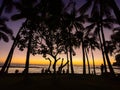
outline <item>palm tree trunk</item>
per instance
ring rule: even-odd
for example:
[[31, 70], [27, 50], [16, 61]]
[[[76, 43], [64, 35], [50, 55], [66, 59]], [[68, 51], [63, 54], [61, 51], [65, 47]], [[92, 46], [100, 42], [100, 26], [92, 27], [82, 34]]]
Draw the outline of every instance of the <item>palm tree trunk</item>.
[[[7, 66], [5, 71], [7, 74], [11, 63], [12, 58], [12, 54], [10, 58]], [[13, 50], [13, 52], [14, 52], [14, 51]]]
[[93, 71], [96, 76], [95, 64], [95, 62], [93, 52], [91, 47], [91, 51], [93, 63]]
[[107, 73], [107, 67], [105, 58], [104, 51], [102, 45], [103, 47], [102, 42], [100, 35], [100, 31], [98, 34], [99, 34], [100, 46], [102, 53], [103, 61], [104, 63], [105, 73]]
[[74, 74], [73, 64], [72, 57], [72, 47], [70, 45], [70, 63], [71, 69], [71, 73]]
[[70, 43], [69, 48], [70, 52], [69, 50], [70, 56], [70, 63], [71, 73], [74, 74], [73, 64], [72, 57], [72, 51], [71, 38], [71, 33], [70, 32], [71, 28], [69, 26], [69, 38], [70, 42], [69, 45]]
[[[11, 61], [15, 48], [17, 44], [18, 38], [18, 36], [20, 32], [24, 27], [24, 25], [22, 25], [22, 26], [18, 32], [16, 36], [16, 38], [15, 38], [9, 53], [5, 62], [1, 70], [1, 73], [8, 72], [8, 69], [10, 65]], [[27, 21], [26, 19], [25, 24]], [[6, 68], [7, 68], [7, 69], [6, 70]]]
[[103, 40], [103, 45], [106, 58], [108, 64], [109, 70], [110, 68], [110, 72], [114, 77], [115, 74], [110, 61], [108, 54], [106, 50], [105, 39], [103, 31], [102, 26], [101, 27], [102, 38]]
[[86, 59], [87, 57], [88, 68], [88, 72], [90, 75], [90, 66], [88, 56], [86, 49], [85, 48]]
[[83, 60], [83, 74], [86, 74], [86, 69], [85, 58], [84, 45], [83, 39], [82, 41], [82, 48]]
[[115, 76], [115, 74], [110, 61], [108, 54], [106, 48], [107, 50], [105, 43], [105, 37], [103, 32], [103, 28], [102, 19], [103, 21], [102, 17], [103, 19], [102, 14], [103, 14], [102, 11], [103, 10], [102, 3], [103, 3], [102, 0], [100, 2], [100, 29], [102, 37], [103, 45], [105, 55], [108, 65], [108, 66], [110, 70], [111, 75]]
[[67, 73], [69, 73], [69, 60], [68, 53], [68, 49], [66, 49], [67, 51], [66, 50], [67, 54], [67, 63], [68, 61], [67, 68]]
[[9, 68], [10, 63], [13, 55], [14, 50], [17, 44], [16, 40], [15, 40], [11, 48], [6, 60], [3, 66], [2, 65], [1, 73], [7, 73], [8, 71], [9, 70], [5, 68]]

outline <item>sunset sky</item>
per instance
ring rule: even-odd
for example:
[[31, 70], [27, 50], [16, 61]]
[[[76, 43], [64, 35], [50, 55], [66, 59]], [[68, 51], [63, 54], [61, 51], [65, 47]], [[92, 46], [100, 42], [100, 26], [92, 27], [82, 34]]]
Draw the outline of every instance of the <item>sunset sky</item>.
[[[4, 63], [11, 47], [13, 42], [14, 41], [10, 40], [9, 43], [6, 43], [1, 40], [0, 43], [0, 63]], [[18, 50], [17, 46], [16, 49], [15, 49], [12, 61], [12, 63], [20, 63], [24, 64], [26, 59], [26, 49], [23, 51], [22, 52]], [[23, 20], [13, 21], [9, 20], [11, 21], [7, 22], [8, 27], [12, 29], [14, 33], [14, 36], [16, 36], [16, 34], [21, 26], [21, 23], [25, 21]], [[30, 63], [33, 64], [47, 64], [50, 62], [46, 60], [40, 55], [32, 56], [32, 54], [30, 58]], [[78, 65], [82, 64], [82, 56], [81, 49], [77, 49], [76, 52], [76, 56], [73, 56], [73, 62], [74, 64], [78, 64]], [[103, 63], [102, 59], [102, 55], [100, 51], [96, 50], [94, 53], [95, 59], [95, 64], [99, 65], [99, 64]], [[112, 31], [106, 30], [105, 29], [105, 33], [106, 39], [109, 39], [111, 32]], [[81, 5], [85, 3], [83, 2], [86, 0], [75, 0], [78, 1], [77, 5]], [[63, 57], [66, 61], [66, 56], [63, 54], [62, 54], [57, 58], [61, 57], [61, 58]], [[8, 17], [12, 15], [10, 14], [2, 14]], [[114, 60], [114, 57], [111, 57], [111, 61], [113, 64]], [[116, 0], [116, 1], [119, 7], [120, 0]], [[91, 65], [92, 64], [92, 60], [91, 59], [90, 61]], [[89, 54], [90, 60], [91, 58], [91, 54], [90, 56]], [[0, 4], [1, 2], [3, 0], [0, 0]], [[14, 10], [12, 14], [16, 11]]]

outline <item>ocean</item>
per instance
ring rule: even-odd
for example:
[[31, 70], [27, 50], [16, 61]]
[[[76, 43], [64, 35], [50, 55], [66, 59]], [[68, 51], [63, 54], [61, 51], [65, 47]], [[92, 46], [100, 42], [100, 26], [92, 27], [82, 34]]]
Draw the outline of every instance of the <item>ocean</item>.
[[[41, 70], [44, 69], [44, 70], [48, 68], [48, 65], [42, 65], [30, 64], [29, 69], [29, 73], [41, 73]], [[8, 72], [9, 73], [15, 73], [16, 70], [20, 71], [17, 73], [22, 73], [24, 69], [25, 65], [23, 64], [12, 64], [9, 69]], [[78, 74], [82, 74], [83, 70], [83, 69], [82, 65], [74, 65], [74, 73]], [[99, 75], [101, 74], [100, 66], [98, 64], [95, 68], [96, 70], [96, 74]], [[114, 66], [113, 67], [113, 68], [116, 74], [120, 74], [120, 67]], [[91, 68], [90, 70], [92, 75], [93, 71], [93, 67], [91, 65], [90, 69]], [[86, 70], [88, 74], [88, 67], [86, 67]], [[2, 66], [0, 63], [0, 71], [2, 67]], [[62, 68], [65, 70], [68, 68], [66, 67]], [[50, 68], [52, 72], [53, 70], [51, 65], [51, 68]], [[60, 65], [57, 65], [57, 69], [59, 66]], [[69, 70], [70, 72], [70, 67]]]

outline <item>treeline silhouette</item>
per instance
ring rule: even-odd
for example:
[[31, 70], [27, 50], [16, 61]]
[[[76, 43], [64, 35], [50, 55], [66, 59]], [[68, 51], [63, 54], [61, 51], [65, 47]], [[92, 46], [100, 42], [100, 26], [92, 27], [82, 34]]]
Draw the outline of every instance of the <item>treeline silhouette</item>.
[[[94, 56], [93, 51], [97, 49], [101, 51], [103, 58], [103, 63], [105, 67], [105, 73], [108, 73], [106, 65], [108, 65], [109, 70], [111, 75], [115, 75], [115, 73], [113, 69], [110, 61], [109, 54], [113, 54], [117, 55], [119, 53], [120, 49], [120, 27], [115, 27], [114, 29], [114, 25], [119, 25], [120, 23], [120, 12], [115, 0], [89, 0], [85, 1], [84, 0], [85, 4], [81, 6], [79, 5], [75, 5], [81, 0], [68, 0], [67, 2], [63, 0], [17, 0], [19, 1], [11, 0], [3, 0], [0, 9], [0, 39], [2, 39], [7, 42], [8, 42], [9, 38], [8, 36], [12, 37], [14, 40], [9, 53], [5, 62], [1, 70], [1, 73], [7, 73], [10, 65], [15, 48], [18, 47], [22, 52], [27, 47], [27, 51], [25, 67], [24, 73], [27, 74], [29, 73], [29, 64], [30, 54], [37, 55], [37, 54], [42, 55], [45, 59], [50, 61], [50, 66], [49, 64], [48, 70], [50, 70], [51, 64], [51, 60], [50, 55], [54, 61], [53, 66], [52, 64], [53, 73], [57, 73], [56, 64], [59, 60], [61, 60], [61, 65], [58, 70], [61, 72], [63, 67], [67, 65], [67, 72], [73, 74], [74, 74], [74, 68], [72, 56], [76, 55], [76, 53], [75, 49], [78, 48], [82, 47], [82, 51], [79, 51], [82, 53], [83, 57], [83, 74], [86, 74], [86, 60], [88, 65], [89, 74], [91, 74], [88, 54], [90, 50], [90, 52], [92, 56], [93, 64], [93, 73], [96, 74], [95, 65], [95, 60]], [[9, 29], [5, 23], [7, 19], [2, 17], [3, 12], [7, 13], [11, 13], [11, 10], [13, 10], [13, 7], [17, 9], [20, 12], [18, 13], [15, 12], [13, 16], [11, 16], [11, 20], [15, 21], [24, 18], [25, 20], [18, 32], [15, 38], [13, 38], [13, 32]], [[104, 32], [105, 28], [107, 28], [111, 30], [113, 30], [110, 41], [106, 41]], [[63, 64], [63, 59], [61, 59], [62, 58], [57, 56], [62, 53], [66, 54], [67, 59], [67, 63]]]

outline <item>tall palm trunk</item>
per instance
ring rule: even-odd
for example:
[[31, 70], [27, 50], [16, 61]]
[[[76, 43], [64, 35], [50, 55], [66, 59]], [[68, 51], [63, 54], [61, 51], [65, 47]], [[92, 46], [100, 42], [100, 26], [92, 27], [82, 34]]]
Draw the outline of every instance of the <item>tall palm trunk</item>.
[[[107, 67], [105, 57], [104, 53], [103, 46], [100, 34], [100, 32], [99, 30], [98, 34], [100, 42], [100, 47], [102, 52], [103, 62], [104, 63], [105, 73], [107, 73]], [[98, 27], [100, 30], [100, 25], [98, 23]]]
[[83, 60], [83, 74], [86, 74], [86, 69], [85, 58], [85, 54], [84, 47], [84, 43], [82, 39], [82, 48]]
[[71, 43], [72, 45], [71, 40], [71, 33], [70, 32], [71, 28], [69, 26], [68, 30], [69, 28], [69, 38], [70, 42], [69, 45], [70, 43], [69, 47], [69, 51], [70, 55], [69, 53], [70, 57], [70, 63], [71, 73], [74, 74], [73, 64], [72, 57], [72, 47]]
[[69, 58], [68, 53], [68, 49], [66, 49], [67, 55], [67, 63], [68, 61], [67, 68], [67, 73], [69, 73]]
[[93, 52], [91, 47], [91, 51], [93, 63], [93, 71], [96, 76], [95, 64], [95, 62]]
[[[23, 25], [18, 32], [15, 39], [14, 40], [14, 41], [8, 55], [6, 60], [3, 66], [2, 65], [1, 73], [8, 72], [9, 67], [11, 62], [14, 51], [18, 41], [18, 36], [20, 32], [24, 27], [24, 25]], [[26, 19], [25, 24], [27, 21]], [[6, 68], [7, 68], [7, 69], [6, 70]]]
[[73, 64], [72, 57], [72, 48], [70, 44], [70, 61], [71, 73], [74, 74]]
[[85, 48], [85, 52], [88, 65], [88, 72], [90, 75], [90, 67], [88, 55], [86, 50]]
[[101, 30], [103, 42], [104, 52], [108, 65], [109, 69], [110, 69], [110, 73], [113, 75], [115, 75], [114, 71], [111, 64], [108, 54], [106, 50], [105, 39], [102, 27], [101, 26]]
[[105, 38], [103, 30], [102, 17], [102, 13], [103, 15], [102, 10], [103, 10], [102, 3], [103, 3], [102, 0], [99, 2], [101, 3], [100, 6], [100, 22], [101, 26], [100, 24], [100, 29], [102, 37], [103, 45], [105, 56], [108, 64], [109, 70], [110, 68], [110, 72], [114, 77], [115, 74], [110, 61], [108, 54], [106, 48], [107, 50], [105, 43]]
[[101, 46], [102, 55], [104, 64], [105, 72], [107, 72], [107, 67], [105, 57], [103, 48], [102, 41], [100, 35], [100, 31], [99, 34], [99, 38]]

